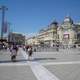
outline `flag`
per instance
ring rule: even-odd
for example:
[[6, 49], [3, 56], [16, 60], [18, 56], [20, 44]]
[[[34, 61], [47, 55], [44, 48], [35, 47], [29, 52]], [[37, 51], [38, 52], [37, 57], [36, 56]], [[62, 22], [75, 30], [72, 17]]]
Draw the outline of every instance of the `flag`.
[[4, 22], [3, 29], [3, 33], [7, 33], [8, 27], [8, 26], [7, 22]]

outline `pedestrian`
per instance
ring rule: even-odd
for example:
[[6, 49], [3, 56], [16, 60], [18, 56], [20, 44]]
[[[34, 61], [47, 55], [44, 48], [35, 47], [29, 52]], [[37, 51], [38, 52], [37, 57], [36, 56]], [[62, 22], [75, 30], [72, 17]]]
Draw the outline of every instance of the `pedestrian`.
[[36, 48], [34, 48], [34, 52], [36, 52]]
[[28, 60], [32, 60], [31, 59], [33, 53], [32, 48], [33, 47], [29, 46], [28, 51]]
[[26, 49], [24, 44], [23, 47], [24, 52]]
[[29, 45], [26, 45], [25, 47], [26, 53], [28, 51]]
[[13, 45], [10, 50], [11, 52], [11, 61], [14, 62], [16, 61], [17, 51], [18, 53], [18, 47], [15, 45]]
[[56, 44], [56, 51], [59, 51], [59, 44]]

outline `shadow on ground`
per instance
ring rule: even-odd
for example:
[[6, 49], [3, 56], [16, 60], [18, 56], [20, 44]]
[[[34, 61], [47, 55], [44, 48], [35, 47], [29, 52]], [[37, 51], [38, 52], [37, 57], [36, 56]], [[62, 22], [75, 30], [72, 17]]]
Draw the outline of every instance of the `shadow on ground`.
[[[57, 58], [36, 58], [32, 59], [29, 60], [27, 59], [28, 60], [24, 59], [17, 60], [14, 62], [23, 62], [30, 61], [34, 61], [47, 60], [55, 60]], [[0, 63], [12, 63], [12, 61], [10, 60], [2, 60], [4, 61], [0, 61]]]
[[55, 60], [57, 58], [34, 58], [33, 61], [44, 60]]

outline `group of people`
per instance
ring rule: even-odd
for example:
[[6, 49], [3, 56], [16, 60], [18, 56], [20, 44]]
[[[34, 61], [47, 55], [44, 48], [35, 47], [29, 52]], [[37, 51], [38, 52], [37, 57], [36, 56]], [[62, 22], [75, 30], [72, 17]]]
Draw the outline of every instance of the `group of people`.
[[28, 53], [28, 59], [30, 60], [32, 56], [33, 52], [32, 46], [28, 46], [30, 45], [26, 46], [24, 46], [26, 47], [22, 49], [26, 51], [26, 53]]
[[[18, 46], [14, 44], [10, 46], [9, 49], [11, 53], [11, 61], [14, 62], [16, 61], [16, 57], [19, 49], [19, 46]], [[28, 53], [28, 59], [30, 60], [32, 56], [33, 50], [32, 51], [32, 46], [28, 46], [24, 47], [26, 48], [22, 47], [24, 51], [25, 49], [26, 53], [27, 55]]]

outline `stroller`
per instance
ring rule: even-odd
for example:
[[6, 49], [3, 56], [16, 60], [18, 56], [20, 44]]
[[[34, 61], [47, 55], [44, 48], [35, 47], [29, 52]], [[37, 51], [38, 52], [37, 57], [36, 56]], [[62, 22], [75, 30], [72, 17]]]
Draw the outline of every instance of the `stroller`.
[[14, 62], [16, 61], [16, 58], [17, 54], [16, 50], [12, 50], [11, 55], [11, 61]]
[[11, 51], [11, 61], [14, 62], [16, 61], [16, 59], [18, 48], [17, 47], [13, 47]]

